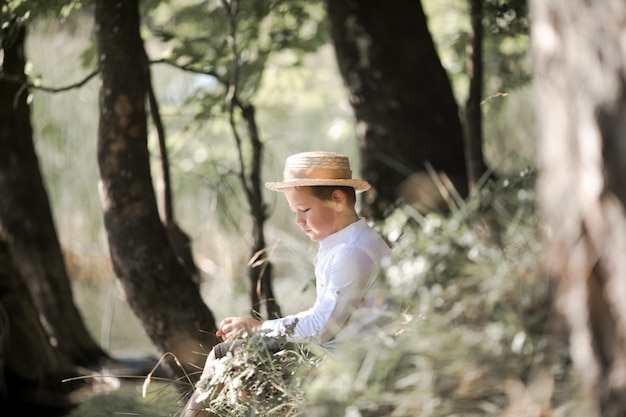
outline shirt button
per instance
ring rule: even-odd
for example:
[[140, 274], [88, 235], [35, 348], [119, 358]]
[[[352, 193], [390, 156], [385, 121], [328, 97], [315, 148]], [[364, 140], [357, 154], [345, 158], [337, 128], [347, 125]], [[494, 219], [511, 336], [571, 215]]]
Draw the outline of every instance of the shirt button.
[[336, 290], [336, 295], [340, 295], [341, 293], [342, 292], [338, 290], [337, 292]]

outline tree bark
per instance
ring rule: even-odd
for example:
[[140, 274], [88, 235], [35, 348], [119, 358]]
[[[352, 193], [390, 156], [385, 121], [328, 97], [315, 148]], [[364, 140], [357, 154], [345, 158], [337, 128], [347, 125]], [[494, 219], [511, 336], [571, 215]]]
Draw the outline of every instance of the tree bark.
[[49, 335], [41, 325], [38, 312], [25, 282], [20, 276], [12, 261], [8, 246], [4, 240], [0, 237], [0, 410], [17, 410], [28, 415], [46, 415], [66, 413], [73, 405], [68, 394], [73, 390], [87, 383], [91, 380], [80, 380], [64, 383], [64, 379], [78, 376], [79, 372], [58, 349], [49, 343]]
[[626, 89], [626, 9], [622, 0], [609, 0], [600, 3], [581, 0], [532, 0], [530, 4], [531, 20], [531, 36], [540, 123], [539, 153], [540, 157], [539, 200], [544, 222], [550, 232], [546, 237], [546, 263], [563, 284], [559, 304], [571, 328], [571, 350], [574, 362], [588, 388], [594, 391], [602, 417], [626, 416], [626, 211]]
[[4, 60], [0, 80], [0, 229], [5, 236], [15, 266], [26, 282], [51, 344], [57, 347], [74, 364], [88, 367], [109, 357], [95, 342], [88, 332], [75, 305], [67, 272], [33, 143], [29, 106], [27, 100], [29, 92], [26, 86], [24, 45], [25, 27], [9, 26], [2, 33], [4, 53]]
[[158, 147], [157, 148], [157, 155], [159, 159], [161, 168], [161, 174], [158, 178], [158, 187], [161, 191], [158, 207], [160, 208], [161, 221], [165, 225], [167, 234], [171, 245], [179, 261], [190, 275], [195, 283], [199, 286], [201, 282], [200, 273], [197, 266], [194, 261], [190, 238], [177, 223], [175, 219], [173, 204], [173, 193], [171, 185], [169, 160], [166, 139], [165, 129], [160, 116], [159, 106], [154, 89], [150, 68], [148, 66], [147, 77], [147, 92], [150, 111], [157, 134]]
[[139, 31], [138, 1], [111, 2], [107, 0], [97, 0], [96, 5], [96, 18], [98, 53], [101, 79], [98, 160], [100, 171], [100, 191], [111, 256], [114, 269], [125, 291], [129, 304], [141, 322], [152, 341], [162, 354], [169, 352], [176, 356], [183, 369], [167, 356], [166, 369], [173, 377], [197, 377], [197, 370], [203, 366], [206, 356], [196, 353], [204, 349], [207, 353], [217, 341], [215, 320], [211, 312], [203, 302], [192, 279], [177, 260], [159, 216], [149, 165], [145, 103], [146, 97], [147, 61]]
[[[253, 221], [253, 235], [254, 239], [251, 264], [249, 270], [249, 276], [251, 284], [251, 296], [252, 314], [261, 319], [261, 306], [265, 305], [267, 320], [282, 317], [282, 311], [274, 295], [272, 286], [273, 266], [267, 253], [267, 246], [264, 231], [265, 222], [267, 218], [266, 207], [261, 189], [261, 163], [263, 146], [258, 133], [254, 106], [250, 104], [246, 106], [241, 106], [242, 113], [248, 127], [248, 131], [252, 148], [252, 157], [253, 163], [251, 164], [249, 181], [242, 181], [248, 200]], [[242, 152], [241, 148], [237, 151]]]
[[485, 163], [482, 150], [483, 140], [483, 129], [481, 103], [483, 92], [483, 25], [482, 21], [483, 11], [482, 0], [469, 0], [472, 30], [468, 47], [469, 51], [468, 68], [468, 74], [470, 82], [469, 92], [465, 110], [465, 142], [466, 162], [468, 170], [468, 185], [470, 190], [474, 189], [481, 178], [488, 171]]
[[[413, 0], [396, 0], [392, 4], [374, 0], [327, 0], [328, 14], [340, 72], [348, 89], [350, 102], [354, 109], [361, 157], [362, 176], [373, 185], [364, 197], [363, 214], [369, 217], [379, 218], [401, 198], [409, 198], [403, 183], [413, 174], [425, 174], [429, 163], [437, 173], [444, 173], [462, 196], [468, 191], [463, 136], [458, 110], [447, 75], [437, 55], [420, 2]], [[429, 180], [428, 174], [412, 178], [416, 181]]]

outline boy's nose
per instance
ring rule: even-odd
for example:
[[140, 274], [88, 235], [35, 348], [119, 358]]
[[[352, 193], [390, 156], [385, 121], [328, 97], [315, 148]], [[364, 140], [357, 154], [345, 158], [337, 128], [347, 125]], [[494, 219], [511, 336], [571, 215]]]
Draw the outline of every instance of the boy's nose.
[[296, 224], [299, 225], [303, 225], [305, 222], [304, 217], [302, 213], [296, 213], [295, 220]]

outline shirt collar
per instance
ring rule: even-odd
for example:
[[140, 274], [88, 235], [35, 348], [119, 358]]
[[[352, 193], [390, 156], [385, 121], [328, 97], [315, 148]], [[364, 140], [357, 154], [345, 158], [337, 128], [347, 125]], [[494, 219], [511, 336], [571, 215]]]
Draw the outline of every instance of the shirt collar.
[[355, 229], [359, 228], [361, 224], [365, 222], [365, 218], [360, 218], [360, 219], [352, 223], [340, 230], [328, 236], [319, 242], [320, 247], [330, 247], [335, 245], [338, 243], [346, 240], [345, 238], [352, 233]]

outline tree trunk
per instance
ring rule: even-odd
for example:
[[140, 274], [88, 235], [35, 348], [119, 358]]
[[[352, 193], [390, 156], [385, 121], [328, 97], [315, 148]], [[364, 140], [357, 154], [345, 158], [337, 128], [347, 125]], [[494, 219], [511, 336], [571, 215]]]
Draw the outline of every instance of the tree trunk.
[[171, 245], [179, 261], [190, 275], [195, 283], [199, 286], [201, 281], [200, 274], [193, 258], [193, 253], [189, 236], [182, 230], [175, 220], [173, 204], [173, 193], [171, 185], [168, 153], [166, 143], [166, 137], [165, 130], [160, 115], [159, 107], [152, 80], [150, 69], [148, 67], [147, 76], [147, 90], [150, 112], [157, 134], [158, 147], [157, 148], [157, 156], [160, 162], [161, 170], [161, 174], [158, 178], [157, 183], [157, 188], [161, 190], [160, 197], [158, 203], [162, 223], [165, 225], [167, 234]]
[[483, 129], [481, 104], [483, 92], [483, 26], [482, 22], [483, 14], [482, 0], [469, 0], [472, 26], [469, 45], [468, 74], [470, 82], [469, 92], [465, 110], [465, 144], [466, 160], [468, 171], [468, 184], [470, 191], [474, 188], [487, 170], [482, 151], [483, 137]]
[[87, 379], [64, 383], [64, 379], [78, 376], [79, 372], [58, 349], [49, 343], [49, 336], [42, 326], [30, 293], [25, 283], [14, 266], [6, 242], [0, 238], [0, 410], [18, 410], [25, 415], [61, 415], [67, 413], [72, 405], [68, 395], [70, 391], [91, 381]]
[[[258, 133], [254, 106], [250, 104], [246, 106], [241, 106], [242, 113], [248, 127], [248, 131], [252, 149], [252, 161], [249, 181], [242, 181], [245, 188], [253, 221], [253, 234], [254, 240], [252, 256], [253, 260], [249, 269], [249, 276], [251, 284], [251, 302], [253, 315], [260, 317], [262, 302], [265, 306], [267, 319], [275, 319], [283, 316], [280, 307], [274, 296], [272, 284], [273, 266], [269, 259], [264, 232], [264, 228], [267, 217], [266, 209], [261, 188], [261, 163], [263, 146]], [[243, 149], [239, 149], [240, 154]]]
[[96, 22], [99, 64], [101, 73], [98, 157], [101, 178], [100, 191], [111, 256], [114, 269], [125, 291], [129, 304], [142, 323], [152, 341], [162, 354], [170, 352], [176, 356], [183, 368], [176, 366], [173, 360], [166, 360], [166, 369], [172, 376], [182, 377], [191, 372], [195, 372], [204, 365], [205, 356], [196, 353], [204, 349], [207, 353], [217, 341], [215, 320], [211, 312], [203, 302], [191, 277], [177, 260], [159, 216], [149, 165], [145, 103], [146, 97], [147, 61], [139, 31], [138, 1], [111, 2], [107, 0], [97, 0], [96, 5]]
[[33, 143], [29, 107], [27, 102], [28, 94], [24, 72], [25, 60], [24, 49], [25, 27], [11, 26], [2, 31], [4, 58], [0, 81], [0, 229], [5, 235], [13, 261], [20, 274], [26, 281], [43, 325], [52, 345], [56, 346], [76, 365], [91, 366], [108, 357], [90, 336], [74, 303], [73, 296], [50, 208]]
[[587, 386], [594, 390], [601, 415], [607, 417], [626, 416], [626, 207], [626, 94], [625, 90], [626, 60], [626, 9], [622, 0], [591, 2], [580, 0], [532, 0], [530, 4], [531, 18], [531, 36], [540, 121], [540, 160], [539, 201], [547, 228], [551, 232], [546, 237], [546, 262], [552, 273], [561, 279], [563, 288], [559, 304], [571, 327], [571, 349], [574, 362]]
[[420, 2], [415, 0], [398, 0], [390, 3], [373, 0], [327, 0], [331, 31], [340, 71], [349, 92], [350, 102], [354, 109], [361, 156], [362, 176], [373, 185], [364, 197], [363, 214], [379, 219], [401, 197], [407, 200], [424, 198], [429, 190], [437, 195], [439, 190], [431, 185], [415, 196], [415, 188], [430, 180], [426, 168], [429, 163], [437, 173], [445, 173], [462, 196], [467, 192], [467, 186], [463, 134], [457, 107], [447, 75], [437, 55]]

